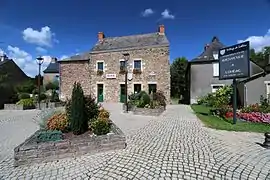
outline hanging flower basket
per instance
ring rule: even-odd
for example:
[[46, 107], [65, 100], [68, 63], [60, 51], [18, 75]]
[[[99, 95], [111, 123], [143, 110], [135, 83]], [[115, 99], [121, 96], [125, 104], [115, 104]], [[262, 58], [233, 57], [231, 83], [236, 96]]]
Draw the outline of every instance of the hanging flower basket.
[[104, 74], [103, 73], [103, 70], [97, 70], [97, 74], [100, 75]]
[[141, 74], [141, 69], [133, 69], [133, 73], [136, 74]]

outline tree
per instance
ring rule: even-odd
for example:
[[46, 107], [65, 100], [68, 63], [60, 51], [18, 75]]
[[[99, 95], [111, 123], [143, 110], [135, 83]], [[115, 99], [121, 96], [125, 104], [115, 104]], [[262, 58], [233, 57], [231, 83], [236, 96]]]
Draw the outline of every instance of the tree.
[[270, 47], [265, 47], [261, 50], [263, 51], [255, 52], [254, 48], [253, 50], [252, 48], [250, 51], [250, 59], [257, 64], [262, 68], [265, 69], [265, 68], [268, 64], [269, 63]]
[[84, 133], [87, 129], [88, 127], [88, 123], [87, 119], [85, 115], [85, 108], [84, 95], [83, 90], [80, 84], [75, 82], [73, 86], [72, 96], [71, 101], [71, 105], [70, 120], [70, 127], [73, 133], [74, 134], [76, 135]]
[[27, 93], [31, 94], [36, 87], [35, 86], [34, 82], [30, 80], [27, 81], [19, 85], [15, 88], [18, 93]]
[[186, 79], [185, 75], [188, 62], [186, 58], [184, 57], [179, 57], [181, 58], [176, 58], [171, 65], [170, 69], [171, 75], [171, 96], [179, 98], [181, 95], [185, 97], [185, 95], [187, 91]]

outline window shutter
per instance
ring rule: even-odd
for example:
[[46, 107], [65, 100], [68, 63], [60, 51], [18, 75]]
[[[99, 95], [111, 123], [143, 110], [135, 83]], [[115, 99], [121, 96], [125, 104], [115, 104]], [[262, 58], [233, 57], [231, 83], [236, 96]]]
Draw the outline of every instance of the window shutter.
[[213, 76], [215, 77], [219, 76], [219, 63], [213, 63]]

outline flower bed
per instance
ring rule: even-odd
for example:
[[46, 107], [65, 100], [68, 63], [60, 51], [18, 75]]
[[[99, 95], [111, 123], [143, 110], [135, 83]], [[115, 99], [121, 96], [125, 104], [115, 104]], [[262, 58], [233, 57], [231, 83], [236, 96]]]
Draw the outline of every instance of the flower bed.
[[33, 162], [43, 162], [55, 160], [67, 157], [72, 157], [88, 153], [93, 153], [108, 150], [121, 149], [125, 147], [125, 138], [121, 130], [114, 125], [110, 119], [110, 113], [96, 103], [95, 99], [91, 95], [85, 96], [79, 83], [75, 83], [73, 89], [72, 98], [66, 102], [65, 109], [53, 110], [46, 113], [40, 123], [40, 130], [38, 131], [23, 143], [14, 149], [15, 166], [26, 164]]
[[18, 146], [14, 149], [14, 160], [15, 158], [14, 166], [27, 165], [33, 163], [39, 163], [53, 161], [65, 158], [69, 158], [76, 157], [86, 154], [93, 154], [110, 150], [118, 150], [126, 148], [125, 137], [123, 133], [116, 125], [112, 123], [111, 126], [111, 132], [105, 135], [98, 136], [88, 131], [83, 134], [77, 136], [70, 133], [63, 133], [62, 139], [54, 141], [46, 142], [38, 142], [38, 135], [43, 131], [39, 130], [33, 135], [29, 138], [23, 143]]

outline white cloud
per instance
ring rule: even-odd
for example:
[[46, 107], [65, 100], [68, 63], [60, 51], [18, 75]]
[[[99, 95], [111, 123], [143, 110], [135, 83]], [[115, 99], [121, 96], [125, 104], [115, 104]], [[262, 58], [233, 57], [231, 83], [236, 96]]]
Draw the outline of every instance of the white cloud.
[[169, 13], [171, 12], [167, 9], [165, 9], [161, 14], [163, 19], [174, 19], [175, 17], [175, 16]]
[[50, 28], [51, 27], [46, 26], [44, 27], [42, 27], [40, 31], [38, 30], [34, 30], [34, 29], [30, 27], [25, 29], [22, 33], [23, 35], [23, 39], [27, 42], [33, 44], [35, 44], [41, 46], [52, 47], [53, 43], [56, 42], [57, 44], [58, 40], [55, 39], [55, 33], [52, 32]]
[[142, 16], [146, 17], [151, 15], [155, 12], [150, 8], [147, 9], [146, 9], [142, 12]]
[[[6, 53], [10, 59], [13, 59], [18, 66], [29, 76], [33, 77], [38, 74], [38, 65], [35, 58], [33, 60], [33, 58], [30, 54], [25, 51], [20, 49], [20, 48], [12, 46], [8, 46], [7, 48], [7, 52]], [[41, 72], [43, 72], [50, 62], [51, 61], [51, 57], [49, 56], [42, 56], [44, 59], [44, 61], [41, 67]]]
[[70, 56], [64, 55], [63, 54], [60, 58], [60, 60], [68, 58]]
[[36, 51], [39, 53], [47, 53], [47, 50], [41, 47], [36, 47]]
[[251, 36], [244, 40], [239, 40], [236, 42], [240, 43], [246, 41], [250, 41], [250, 46], [255, 49], [256, 52], [260, 51], [266, 46], [270, 46], [270, 28], [265, 35], [261, 36]]

